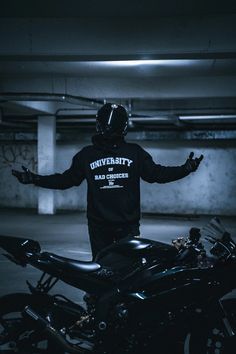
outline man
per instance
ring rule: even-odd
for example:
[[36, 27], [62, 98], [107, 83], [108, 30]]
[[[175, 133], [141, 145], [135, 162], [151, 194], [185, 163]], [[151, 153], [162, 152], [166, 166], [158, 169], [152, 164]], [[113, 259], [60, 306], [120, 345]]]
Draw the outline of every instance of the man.
[[88, 205], [87, 212], [89, 233], [93, 257], [103, 248], [124, 237], [139, 235], [140, 206], [140, 178], [149, 183], [166, 183], [180, 179], [196, 171], [203, 157], [193, 158], [193, 152], [182, 166], [168, 167], [154, 163], [151, 156], [137, 144], [128, 143], [123, 139], [127, 132], [128, 116], [124, 106], [107, 103], [98, 110], [96, 124], [97, 135], [92, 137], [92, 145], [85, 147], [74, 156], [70, 168], [61, 174], [55, 174], [44, 176], [34, 174], [23, 166], [23, 172], [12, 170], [12, 174], [17, 177], [20, 182], [26, 184], [33, 184], [41, 187], [53, 189], [65, 189], [75, 186], [79, 186], [85, 178], [88, 184], [87, 201]]

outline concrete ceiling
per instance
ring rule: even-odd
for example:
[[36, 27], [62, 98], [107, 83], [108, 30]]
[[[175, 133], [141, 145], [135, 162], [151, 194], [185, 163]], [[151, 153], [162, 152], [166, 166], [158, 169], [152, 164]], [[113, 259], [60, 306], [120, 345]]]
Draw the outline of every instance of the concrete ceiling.
[[234, 0], [225, 0], [224, 2], [217, 0], [178, 0], [138, 0], [121, 0], [117, 1], [103, 0], [98, 1], [94, 0], [83, 1], [79, 0], [55, 0], [35, 2], [31, 0], [12, 0], [10, 1], [2, 1], [1, 8], [0, 17], [18, 17], [25, 18], [29, 17], [34, 18], [59, 17], [63, 18], [70, 17], [119, 17], [150, 16], [160, 17], [167, 16], [192, 16], [201, 15], [224, 14], [232, 13], [236, 12], [236, 5]]
[[[232, 129], [236, 123], [236, 1], [230, 1], [144, 1], [115, 2], [105, 1], [60, 1], [52, 0], [46, 4], [22, 1], [2, 2], [0, 16], [0, 102], [2, 126], [6, 127], [8, 123], [32, 122], [37, 115], [56, 114], [64, 118], [73, 116], [75, 121], [80, 122], [82, 118], [94, 118], [97, 108], [103, 101], [114, 101], [125, 105], [133, 117], [143, 119], [146, 125], [154, 124], [152, 118], [156, 118], [156, 124], [163, 124], [162, 116], [177, 127], [178, 117], [185, 115], [231, 115], [230, 119], [225, 118], [225, 124]], [[223, 119], [216, 118], [222, 124]]]

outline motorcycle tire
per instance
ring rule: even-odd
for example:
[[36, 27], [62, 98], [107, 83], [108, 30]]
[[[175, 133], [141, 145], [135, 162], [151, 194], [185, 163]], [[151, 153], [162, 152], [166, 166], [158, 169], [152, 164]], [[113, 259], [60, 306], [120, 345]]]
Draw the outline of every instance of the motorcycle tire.
[[11, 354], [15, 353], [22, 354], [55, 354], [53, 353], [61, 354], [65, 354], [64, 350], [60, 350], [55, 343], [48, 339], [44, 333], [37, 333], [30, 327], [28, 321], [22, 317], [22, 312], [27, 305], [31, 304], [32, 300], [32, 295], [23, 293], [16, 294], [12, 294], [4, 296], [0, 300], [0, 354]]
[[185, 350], [185, 354], [235, 354], [236, 352], [236, 299], [227, 299], [222, 301], [222, 304], [227, 315], [227, 318], [233, 331], [235, 334], [234, 336], [227, 336], [225, 333], [225, 327], [221, 319], [212, 321], [209, 320], [207, 324], [203, 323], [200, 329], [190, 334], [188, 349]]

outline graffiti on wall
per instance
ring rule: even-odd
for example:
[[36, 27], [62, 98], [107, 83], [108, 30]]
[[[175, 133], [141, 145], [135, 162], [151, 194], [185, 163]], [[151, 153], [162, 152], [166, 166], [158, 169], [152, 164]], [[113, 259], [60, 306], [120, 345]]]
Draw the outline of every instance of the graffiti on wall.
[[37, 162], [36, 157], [34, 151], [34, 147], [31, 145], [24, 145], [18, 144], [16, 145], [0, 145], [0, 169], [3, 168], [12, 168], [12, 167], [16, 168], [19, 166], [24, 165], [30, 169], [34, 172], [38, 171], [37, 170]]

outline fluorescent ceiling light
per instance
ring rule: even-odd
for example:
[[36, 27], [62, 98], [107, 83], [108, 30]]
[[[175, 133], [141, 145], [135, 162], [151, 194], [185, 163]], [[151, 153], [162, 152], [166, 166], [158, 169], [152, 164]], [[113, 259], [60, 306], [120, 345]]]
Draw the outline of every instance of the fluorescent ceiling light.
[[144, 121], [168, 121], [174, 118], [172, 117], [165, 116], [153, 117], [149, 117], [143, 116], [145, 117], [130, 117], [130, 121], [131, 120], [135, 122]]
[[179, 60], [175, 59], [177, 60], [129, 60], [109, 61], [104, 61], [98, 62], [102, 65], [113, 66], [123, 67], [144, 66], [158, 66], [156, 65], [165, 66], [181, 66], [188, 65], [194, 63], [194, 61], [192, 60]]
[[195, 116], [179, 116], [179, 120], [183, 121], [200, 120], [219, 120], [232, 119], [236, 119], [236, 115], [197, 115]]

